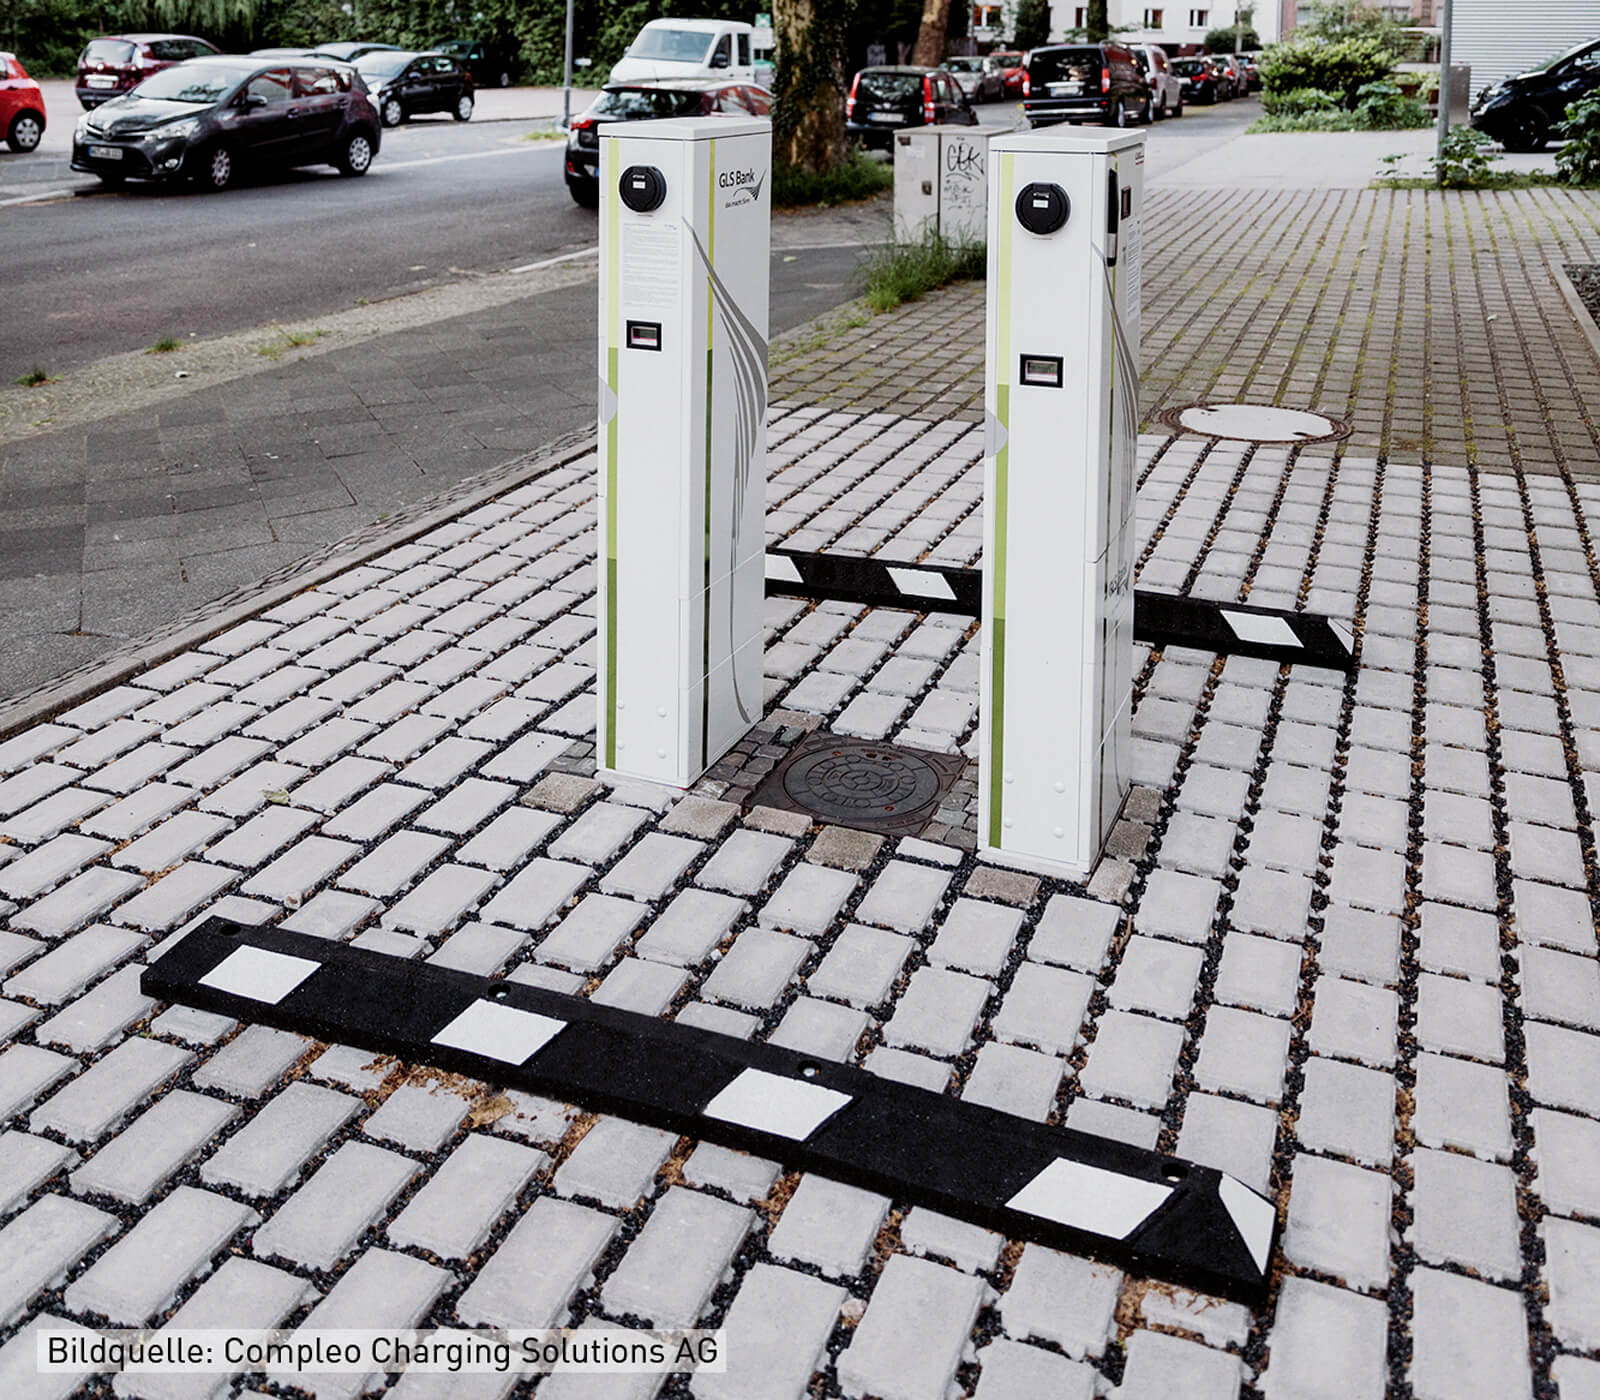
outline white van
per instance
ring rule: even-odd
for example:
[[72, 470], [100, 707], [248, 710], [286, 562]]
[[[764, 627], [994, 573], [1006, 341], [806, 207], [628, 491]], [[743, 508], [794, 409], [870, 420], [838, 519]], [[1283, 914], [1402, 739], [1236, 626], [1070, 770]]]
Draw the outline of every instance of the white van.
[[611, 69], [609, 81], [653, 81], [678, 78], [716, 79], [721, 78], [755, 82], [752, 48], [752, 25], [737, 20], [657, 19], [646, 23], [623, 56]]

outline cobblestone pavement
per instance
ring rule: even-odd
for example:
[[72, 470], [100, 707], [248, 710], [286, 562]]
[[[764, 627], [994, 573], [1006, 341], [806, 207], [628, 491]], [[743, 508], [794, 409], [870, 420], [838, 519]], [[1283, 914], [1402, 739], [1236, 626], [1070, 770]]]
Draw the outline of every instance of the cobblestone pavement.
[[[1375, 448], [1395, 411], [1341, 446], [1297, 451], [1150, 432], [1140, 441], [1140, 585], [1319, 610], [1355, 623], [1354, 675], [1169, 648], [1137, 656], [1134, 795], [1088, 888], [1016, 874], [971, 854], [969, 789], [958, 786], [927, 837], [891, 842], [739, 802], [802, 735], [818, 726], [970, 755], [977, 685], [972, 623], [936, 613], [770, 602], [766, 719], [691, 793], [593, 779], [593, 469], [568, 461], [0, 744], [0, 1396], [110, 1394], [104, 1382], [32, 1373], [38, 1325], [508, 1325], [696, 1320], [731, 1332], [729, 1374], [668, 1381], [664, 1396], [1020, 1400], [1068, 1397], [1590, 1397], [1600, 1384], [1600, 961], [1594, 913], [1600, 725], [1600, 616], [1594, 438], [1547, 429], [1558, 470]], [[1220, 1166], [1276, 1199], [1285, 1229], [1268, 1305], [1256, 1312], [971, 1227], [916, 1207], [606, 1116], [141, 998], [138, 970], [211, 910], [521, 981], [865, 1066], [876, 1073]], [[791, 546], [970, 564], [980, 548], [979, 430], [959, 414], [839, 408], [848, 387], [806, 403], [785, 367], [771, 430], [769, 531]], [[1595, 365], [1541, 289], [1531, 310], [1491, 285], [1470, 295], [1506, 308], [1524, 357], [1495, 354], [1515, 448], [1542, 422], [1510, 370], [1537, 372], [1550, 423], [1585, 422]], [[1154, 375], [1194, 337], [1197, 347], [1167, 381], [1194, 395], [1202, 324], [1278, 353], [1250, 324], [1278, 274], [1244, 267], [1230, 311], [1205, 319], [1153, 282]], [[1367, 195], [1251, 205], [1281, 226], [1369, 227], [1407, 206], [1414, 241], [1432, 218], [1457, 242], [1494, 225], [1462, 201]], [[1280, 323], [1303, 329], [1332, 382], [1356, 385], [1375, 317], [1320, 310], [1350, 290], [1308, 263]], [[418, 1377], [382, 1382], [393, 1396], [504, 1396], [509, 1379]], [[650, 1397], [653, 1379], [524, 1382], [520, 1394]], [[1576, 228], [1584, 206], [1562, 196], [1567, 219], [1529, 225], [1483, 275], [1531, 267], [1540, 228]], [[162, 1400], [208, 1387], [152, 1376], [115, 1392]], [[923, 307], [854, 336], [890, 344]], [[1385, 405], [1429, 398], [1387, 369]], [[1262, 242], [1263, 262], [1304, 252]], [[326, 1377], [317, 1397], [360, 1389]]]

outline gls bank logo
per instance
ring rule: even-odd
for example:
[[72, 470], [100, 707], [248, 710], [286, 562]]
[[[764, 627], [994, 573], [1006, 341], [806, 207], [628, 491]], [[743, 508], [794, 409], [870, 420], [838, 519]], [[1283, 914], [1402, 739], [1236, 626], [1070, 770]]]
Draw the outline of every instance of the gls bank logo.
[[727, 194], [722, 205], [725, 209], [758, 202], [767, 176], [765, 172], [758, 176], [752, 168], [718, 172], [718, 186]]

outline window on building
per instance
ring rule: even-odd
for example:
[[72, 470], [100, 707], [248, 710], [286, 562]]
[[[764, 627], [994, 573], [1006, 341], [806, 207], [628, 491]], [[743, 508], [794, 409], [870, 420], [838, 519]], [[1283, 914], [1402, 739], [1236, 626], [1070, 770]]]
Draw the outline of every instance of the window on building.
[[1164, 9], [1147, 7], [1144, 11], [1143, 27], [1147, 29], [1160, 29], [1164, 22]]
[[1206, 29], [1209, 25], [1210, 13], [1209, 9], [1190, 9], [1189, 14], [1189, 28], [1194, 29]]
[[1073, 27], [1079, 29], [1085, 28], [1087, 19], [1087, 6], [1076, 6], [1073, 11]]

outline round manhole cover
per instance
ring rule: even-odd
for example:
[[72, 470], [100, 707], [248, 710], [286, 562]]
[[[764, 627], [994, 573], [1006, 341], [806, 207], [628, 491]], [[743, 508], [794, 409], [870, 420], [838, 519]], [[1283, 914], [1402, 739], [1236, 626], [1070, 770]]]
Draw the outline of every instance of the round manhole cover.
[[804, 809], [838, 822], [888, 821], [897, 823], [918, 818], [937, 805], [943, 785], [939, 770], [916, 754], [887, 747], [840, 746], [806, 754], [795, 760], [783, 774], [784, 794]]
[[1339, 420], [1312, 411], [1244, 403], [1200, 403], [1165, 411], [1161, 416], [1169, 426], [1191, 432], [1225, 439], [1264, 443], [1307, 443], [1338, 440], [1349, 435], [1350, 427]]

